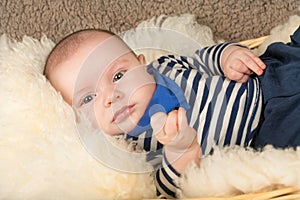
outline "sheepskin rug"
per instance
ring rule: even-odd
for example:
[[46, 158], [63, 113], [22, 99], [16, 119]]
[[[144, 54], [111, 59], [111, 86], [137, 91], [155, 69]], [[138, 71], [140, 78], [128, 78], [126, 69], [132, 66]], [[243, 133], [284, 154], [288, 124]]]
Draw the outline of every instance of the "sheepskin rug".
[[[55, 44], [45, 36], [38, 40], [24, 36], [21, 42], [10, 41], [6, 36], [2, 34], [0, 41], [0, 131], [0, 199], [134, 199], [155, 198], [155, 188], [151, 171], [143, 173], [129, 173], [116, 170], [96, 160], [82, 145], [78, 132], [73, 109], [64, 102], [60, 94], [56, 92], [42, 74], [44, 63], [47, 55]], [[203, 159], [200, 168], [190, 165], [187, 171], [178, 182], [183, 189], [178, 191], [178, 196], [183, 197], [227, 196], [243, 193], [254, 192], [273, 185], [282, 185], [300, 187], [300, 148], [295, 151], [290, 149], [277, 150], [269, 146], [261, 152], [257, 152], [239, 147], [233, 148], [216, 149], [214, 154]], [[189, 15], [183, 15], [178, 17], [168, 18], [164, 17], [154, 21], [148, 21], [140, 26], [147, 27], [160, 20], [164, 20], [164, 23], [158, 23], [170, 27], [182, 21], [182, 26], [175, 26], [174, 30], [183, 34], [194, 34], [192, 38], [200, 45], [214, 44], [211, 32], [208, 28], [196, 24], [194, 16]], [[124, 168], [137, 170], [144, 169], [147, 164], [142, 161], [137, 162], [134, 157], [126, 156], [120, 156], [104, 146], [101, 151], [122, 164]], [[145, 52], [148, 61], [162, 52], [178, 52], [178, 47], [162, 48], [157, 52]], [[133, 45], [143, 38], [137, 34], [128, 31], [126, 40]], [[196, 33], [201, 33], [208, 37], [200, 37]]]
[[[63, 100], [59, 94], [53, 89], [42, 74], [42, 70], [46, 56], [53, 46], [52, 42], [44, 37], [39, 41], [26, 37], [19, 43], [10, 43], [4, 35], [0, 37], [0, 54], [1, 58], [0, 69], [0, 93], [1, 99], [0, 116], [0, 125], [1, 129], [0, 136], [0, 199], [138, 199], [155, 197], [155, 187], [150, 173], [138, 174], [119, 172], [104, 165], [96, 160], [86, 151], [79, 138], [75, 121], [73, 111]], [[125, 157], [121, 158], [115, 157], [129, 168], [136, 168], [136, 164]], [[103, 149], [103, 153], [111, 153]]]

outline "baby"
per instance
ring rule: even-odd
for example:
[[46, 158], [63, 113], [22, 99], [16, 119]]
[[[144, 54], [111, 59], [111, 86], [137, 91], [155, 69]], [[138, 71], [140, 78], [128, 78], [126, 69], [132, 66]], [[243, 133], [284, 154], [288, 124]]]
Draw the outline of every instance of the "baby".
[[[177, 186], [175, 181], [190, 162], [200, 163], [199, 155], [205, 156], [210, 153], [215, 144], [220, 146], [231, 145], [236, 145], [260, 147], [269, 143], [277, 146], [298, 145], [300, 138], [293, 132], [293, 144], [290, 140], [271, 140], [272, 136], [268, 131], [274, 129], [274, 123], [264, 123], [276, 116], [284, 121], [278, 124], [275, 119], [275, 124], [282, 131], [281, 123], [296, 119], [295, 115], [299, 117], [299, 100], [293, 98], [293, 103], [283, 107], [289, 112], [291, 107], [295, 109], [290, 118], [279, 117], [277, 112], [270, 112], [283, 94], [290, 96], [299, 93], [297, 85], [299, 79], [296, 75], [297, 69], [294, 64], [299, 64], [299, 30], [293, 35], [296, 39], [292, 45], [274, 46], [287, 54], [288, 60], [277, 56], [271, 47], [262, 58], [264, 62], [249, 50], [237, 44], [227, 43], [217, 45], [196, 51], [194, 57], [176, 56], [164, 56], [146, 66], [145, 56], [141, 55], [136, 56], [130, 48], [117, 36], [111, 32], [100, 30], [82, 30], [68, 36], [58, 43], [48, 57], [44, 73], [56, 90], [60, 91], [66, 102], [85, 113], [94, 127], [98, 128], [110, 135], [126, 134], [128, 138], [136, 140], [139, 145], [147, 151], [156, 151], [163, 148], [162, 168], [157, 169], [155, 180], [158, 192], [166, 197], [174, 197]], [[279, 81], [286, 79], [282, 77], [278, 78], [276, 70], [268, 70], [269, 65], [285, 66], [279, 73], [283, 76], [293, 77], [293, 83], [283, 84]], [[274, 88], [269, 84], [278, 79], [279, 84], [275, 84]], [[287, 69], [286, 65], [292, 65], [295, 70]], [[293, 130], [300, 131], [296, 124]], [[266, 68], [265, 76], [255, 76], [262, 75]], [[291, 92], [284, 92], [287, 87]]]

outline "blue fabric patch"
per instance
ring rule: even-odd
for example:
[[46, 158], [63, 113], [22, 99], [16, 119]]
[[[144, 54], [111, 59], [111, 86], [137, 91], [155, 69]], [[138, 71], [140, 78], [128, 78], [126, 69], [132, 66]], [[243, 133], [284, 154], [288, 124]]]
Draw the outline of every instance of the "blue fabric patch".
[[189, 111], [190, 107], [187, 102], [182, 90], [175, 82], [166, 76], [158, 72], [155, 68], [148, 65], [147, 72], [154, 75], [157, 84], [156, 89], [152, 98], [144, 114], [141, 118], [136, 128], [132, 132], [128, 133], [127, 137], [134, 137], [151, 128], [150, 122], [151, 116], [158, 112], [168, 113], [171, 111], [180, 107], [182, 107]]

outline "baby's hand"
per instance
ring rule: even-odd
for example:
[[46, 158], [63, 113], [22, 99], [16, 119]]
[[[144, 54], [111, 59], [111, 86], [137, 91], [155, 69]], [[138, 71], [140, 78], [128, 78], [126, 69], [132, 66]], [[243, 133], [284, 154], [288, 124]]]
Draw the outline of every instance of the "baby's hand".
[[177, 146], [182, 144], [182, 140], [178, 138], [180, 133], [180, 137], [184, 135], [185, 137], [190, 136], [192, 140], [189, 142], [192, 142], [196, 135], [196, 131], [188, 125], [186, 114], [186, 112], [184, 108], [179, 108], [178, 110], [174, 110], [169, 113], [168, 115], [162, 112], [157, 113], [152, 116], [151, 119], [151, 125], [153, 129], [153, 131], [158, 141], [164, 145], [176, 145], [176, 149], [177, 148], [179, 147]]
[[171, 111], [168, 115], [164, 113], [160, 112], [153, 115], [151, 119], [151, 125], [154, 133], [158, 141], [164, 145], [166, 155], [168, 160], [178, 172], [182, 172], [186, 166], [189, 162], [194, 161], [198, 164], [200, 163], [199, 157], [201, 152], [199, 144], [197, 143], [196, 132], [193, 128], [189, 126], [187, 121], [186, 112], [184, 108], [178, 108], [180, 109]]
[[233, 80], [239, 82], [246, 82], [251, 74], [254, 72], [258, 75], [262, 75], [263, 71], [266, 67], [262, 60], [248, 49], [246, 48], [235, 45], [234, 45], [227, 47], [223, 53], [221, 59], [221, 65], [223, 69], [225, 76], [231, 80]]

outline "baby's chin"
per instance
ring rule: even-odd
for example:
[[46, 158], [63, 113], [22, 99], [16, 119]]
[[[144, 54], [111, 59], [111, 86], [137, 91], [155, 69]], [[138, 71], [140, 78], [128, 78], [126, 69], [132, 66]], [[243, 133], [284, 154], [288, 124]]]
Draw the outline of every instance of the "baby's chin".
[[93, 127], [96, 128], [97, 128], [103, 131], [103, 133], [108, 134], [106, 135], [116, 136], [122, 134], [130, 133], [130, 132], [134, 130], [137, 125], [137, 123], [133, 123], [132, 121], [128, 120], [118, 123], [112, 123], [110, 127], [108, 128], [101, 128], [101, 126]]
[[122, 122], [117, 124], [118, 128], [120, 129], [121, 133], [129, 133], [133, 131], [137, 126], [139, 121], [140, 121], [141, 118], [142, 117], [137, 114], [139, 113], [132, 113], [128, 119]]
[[[125, 121], [117, 124], [119, 130], [119, 134], [122, 133], [129, 133], [134, 130], [137, 125], [137, 121], [136, 123], [132, 121], [128, 120]], [[117, 134], [118, 133], [114, 134], [117, 135]]]

